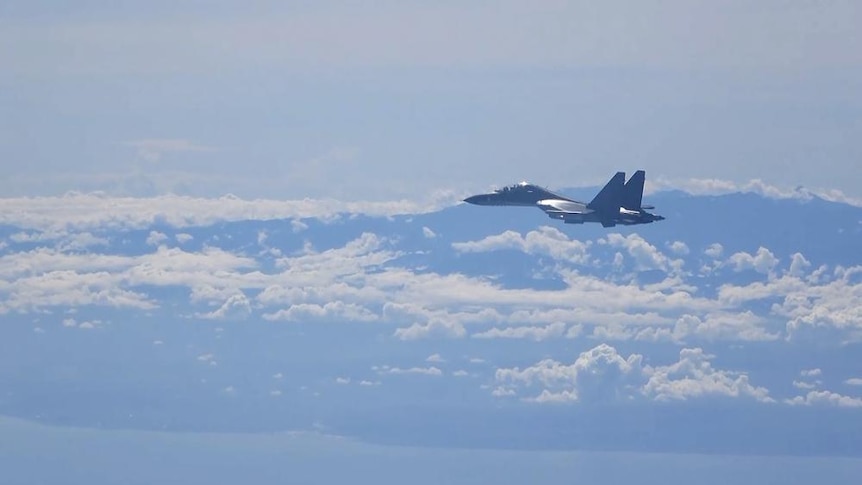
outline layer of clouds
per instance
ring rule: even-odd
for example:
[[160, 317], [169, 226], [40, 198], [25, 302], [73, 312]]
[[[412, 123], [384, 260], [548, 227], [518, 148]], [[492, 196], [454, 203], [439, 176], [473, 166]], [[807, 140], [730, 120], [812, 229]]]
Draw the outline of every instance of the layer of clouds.
[[[399, 242], [365, 232], [342, 246], [319, 251], [308, 245], [294, 254], [273, 253], [263, 232], [257, 239], [274, 263], [265, 272], [257, 258], [207, 245], [195, 251], [169, 246], [170, 236], [154, 230], [145, 239], [156, 246], [151, 253], [128, 256], [80, 252], [44, 247], [0, 255], [0, 312], [31, 312], [50, 308], [95, 305], [151, 310], [162, 306], [144, 288], [169, 287], [186, 288], [190, 304], [206, 306], [192, 314], [204, 319], [242, 319], [256, 314], [267, 320], [300, 322], [323, 321], [385, 322], [399, 324], [393, 336], [406, 340], [425, 338], [522, 338], [538, 340], [586, 335], [599, 340], [668, 341], [683, 344], [700, 340], [768, 341], [791, 337], [803, 328], [829, 327], [851, 331], [862, 329], [862, 285], [857, 281], [862, 267], [814, 267], [798, 252], [785, 262], [761, 246], [755, 253], [738, 252], [715, 262], [726, 267], [751, 270], [757, 277], [752, 283], [720, 285], [713, 297], [702, 293], [692, 284], [683, 259], [676, 259], [639, 235], [610, 233], [596, 241], [575, 240], [550, 226], [521, 234], [510, 230], [474, 241], [455, 242], [451, 247], [460, 253], [512, 250], [543, 257], [543, 276], [556, 279], [562, 286], [556, 289], [510, 288], [489, 277], [419, 271], [395, 263], [407, 253], [396, 248]], [[664, 273], [663, 279], [647, 284], [638, 282], [636, 273], [605, 277], [597, 251], [624, 250], [621, 263], [636, 271], [649, 270]], [[720, 259], [721, 253], [714, 245], [707, 250]], [[751, 309], [766, 304], [768, 311]]]
[[790, 188], [775, 186], [758, 179], [751, 180], [747, 182], [737, 182], [720, 179], [689, 179], [671, 180], [658, 176], [654, 181], [647, 181], [644, 194], [649, 194], [664, 190], [680, 190], [693, 195], [722, 195], [736, 193], [752, 193], [773, 199], [792, 199], [806, 201], [816, 197], [829, 201], [843, 203], [862, 208], [862, 199], [849, 196], [837, 189], [810, 189], [803, 187]]
[[332, 219], [341, 215], [362, 214], [373, 216], [385, 216], [427, 213], [456, 203], [461, 197], [450, 193], [432, 194], [432, 198], [424, 202], [401, 200], [378, 202], [347, 202], [330, 199], [276, 200], [244, 200], [231, 195], [218, 198], [204, 198], [170, 195], [147, 198], [113, 197], [102, 194], [71, 192], [61, 197], [36, 197], [0, 198], [0, 224], [43, 231], [81, 231], [89, 228], [114, 229], [146, 228], [156, 224], [167, 224], [177, 228], [211, 225], [218, 222], [309, 218]]
[[[145, 228], [157, 223], [170, 225], [177, 228], [210, 225], [221, 221], [291, 219], [297, 232], [308, 228], [300, 219], [313, 218], [328, 220], [345, 215], [360, 214], [379, 216], [429, 213], [458, 203], [465, 194], [437, 190], [423, 200], [362, 201], [343, 201], [332, 199], [273, 200], [264, 199], [246, 200], [230, 195], [217, 198], [205, 198], [171, 195], [144, 198], [108, 196], [102, 193], [69, 192], [65, 196], [0, 198], [0, 223], [25, 229], [43, 231], [42, 237], [60, 238], [73, 229], [78, 238], [84, 230], [98, 228]], [[726, 181], [704, 181], [694, 179], [674, 182], [656, 182], [651, 190], [682, 190], [694, 195], [754, 192], [769, 198], [810, 200], [813, 196], [862, 207], [862, 200], [853, 199], [835, 191], [815, 192], [804, 189], [780, 189], [757, 180], [742, 184]], [[456, 247], [458, 251], [469, 252], [498, 248], [525, 249], [533, 254], [551, 253], [566, 254], [575, 260], [581, 255], [582, 247], [570, 241], [568, 246], [558, 247], [554, 244], [561, 234], [556, 228], [547, 228], [527, 239], [520, 240], [521, 235], [507, 233]], [[708, 256], [715, 258], [721, 256], [721, 244], [706, 250]], [[672, 248], [675, 254], [686, 254], [677, 241]], [[426, 238], [437, 234], [429, 228], [422, 228]], [[95, 241], [90, 244], [98, 244], [104, 241]]]

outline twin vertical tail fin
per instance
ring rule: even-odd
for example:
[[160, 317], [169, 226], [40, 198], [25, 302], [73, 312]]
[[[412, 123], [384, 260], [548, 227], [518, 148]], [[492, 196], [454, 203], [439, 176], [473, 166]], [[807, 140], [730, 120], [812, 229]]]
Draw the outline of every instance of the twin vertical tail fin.
[[621, 205], [621, 201], [624, 195], [625, 172], [617, 172], [604, 187], [592, 200], [587, 207], [598, 212], [612, 213], [617, 214]]
[[639, 211], [642, 207], [642, 200], [645, 178], [645, 170], [637, 170], [625, 184], [622, 196], [622, 202], [621, 206], [625, 209]]

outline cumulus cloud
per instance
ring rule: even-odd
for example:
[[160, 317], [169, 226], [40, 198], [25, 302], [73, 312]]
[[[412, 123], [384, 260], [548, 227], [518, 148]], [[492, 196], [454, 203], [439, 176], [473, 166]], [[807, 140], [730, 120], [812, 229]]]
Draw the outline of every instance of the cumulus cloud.
[[430, 355], [426, 358], [426, 362], [435, 363], [441, 363], [445, 362], [445, 358], [444, 360], [438, 353], [435, 353]]
[[791, 399], [784, 400], [789, 404], [793, 405], [816, 406], [820, 405], [825, 406], [832, 406], [857, 408], [862, 407], [862, 398], [848, 396], [826, 390], [813, 390], [802, 396], [797, 396]]
[[427, 227], [423, 227], [422, 229], [424, 237], [430, 239], [436, 238], [436, 234], [434, 231]]
[[811, 264], [802, 254], [797, 252], [791, 256], [791, 263], [788, 272], [791, 276], [802, 277], [811, 266]]
[[580, 400], [585, 393], [589, 398], [599, 398], [613, 396], [619, 397], [619, 394], [626, 391], [622, 385], [627, 381], [627, 376], [639, 373], [642, 363], [642, 356], [634, 353], [627, 358], [620, 356], [614, 348], [606, 344], [601, 344], [594, 348], [581, 353], [574, 363], [568, 365], [551, 359], [545, 359], [527, 368], [498, 368], [495, 372], [495, 380], [498, 384], [497, 388], [505, 391], [507, 395], [514, 395], [515, 389], [519, 387], [533, 388], [537, 386], [543, 389], [537, 394], [526, 398], [539, 402], [552, 402]]
[[688, 246], [684, 242], [680, 241], [674, 241], [668, 244], [668, 246], [673, 253], [680, 255], [688, 255], [690, 251]]
[[668, 271], [673, 268], [679, 269], [684, 262], [681, 260], [672, 260], [638, 234], [632, 234], [625, 236], [618, 233], [610, 233], [605, 238], [598, 241], [601, 243], [607, 244], [613, 247], [624, 248], [627, 252], [634, 260], [636, 264], [636, 269], [640, 271], [653, 270], [659, 270]]
[[379, 317], [368, 309], [356, 304], [346, 303], [339, 301], [327, 303], [323, 305], [306, 303], [302, 303], [289, 306], [288, 308], [279, 310], [273, 313], [264, 313], [263, 318], [270, 321], [286, 320], [287, 321], [300, 321], [298, 322], [323, 320], [332, 321], [357, 321], [368, 322], [377, 320]]
[[721, 257], [723, 253], [723, 246], [719, 243], [710, 244], [704, 251], [704, 254], [710, 258], [717, 259]]
[[710, 395], [732, 397], [749, 397], [761, 402], [774, 402], [766, 388], [752, 385], [746, 374], [732, 371], [719, 370], [712, 367], [711, 360], [715, 357], [707, 354], [700, 348], [681, 349], [679, 362], [666, 366], [646, 367], [643, 372], [649, 378], [642, 388], [643, 393], [659, 401], [683, 400]]
[[157, 231], [150, 231], [149, 235], [146, 240], [146, 244], [154, 246], [158, 246], [160, 244], [164, 242], [168, 239], [167, 235], [161, 232]]
[[506, 249], [517, 250], [529, 254], [549, 256], [554, 259], [585, 265], [588, 261], [588, 250], [591, 243], [571, 239], [558, 229], [552, 227], [544, 226], [536, 230], [529, 232], [524, 236], [514, 231], [506, 231], [500, 234], [487, 237], [477, 241], [460, 242], [452, 243], [452, 248], [461, 253], [482, 252], [487, 252]]
[[754, 270], [762, 274], [771, 274], [779, 261], [771, 251], [761, 246], [754, 255], [744, 252], [737, 252], [730, 257], [727, 262], [733, 267], [734, 271]]
[[777, 332], [769, 332], [766, 320], [750, 311], [736, 313], [726, 312], [712, 312], [700, 317], [688, 314], [679, 318], [670, 332], [672, 340], [682, 341], [688, 338], [715, 340], [771, 341], [779, 339], [781, 335]]
[[551, 359], [546, 359], [526, 368], [499, 368], [495, 373], [498, 395], [521, 395], [526, 390], [541, 388], [538, 393], [528, 395], [523, 399], [536, 402], [603, 401], [615, 401], [645, 398], [660, 401], [683, 400], [710, 397], [750, 398], [762, 402], [774, 402], [766, 388], [752, 385], [745, 373], [713, 368], [711, 360], [715, 357], [707, 354], [700, 348], [681, 349], [678, 362], [662, 366], [645, 365], [641, 354], [634, 354], [624, 357], [614, 348], [606, 344], [600, 344], [592, 349], [581, 353], [574, 363], [567, 365]]

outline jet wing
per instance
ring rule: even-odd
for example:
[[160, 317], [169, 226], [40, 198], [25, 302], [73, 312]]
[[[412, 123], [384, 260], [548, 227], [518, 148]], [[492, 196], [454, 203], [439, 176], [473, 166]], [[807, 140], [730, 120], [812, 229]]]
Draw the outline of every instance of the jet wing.
[[585, 204], [569, 200], [555, 199], [545, 199], [537, 202], [537, 205], [540, 209], [549, 214], [586, 214], [594, 212], [592, 209], [588, 209]]

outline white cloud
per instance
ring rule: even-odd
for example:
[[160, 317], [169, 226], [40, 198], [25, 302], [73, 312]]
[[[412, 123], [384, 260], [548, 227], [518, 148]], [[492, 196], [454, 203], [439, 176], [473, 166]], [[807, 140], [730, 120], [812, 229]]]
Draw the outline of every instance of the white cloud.
[[516, 392], [512, 389], [504, 387], [496, 387], [491, 391], [491, 395], [495, 397], [512, 397], [516, 395]]
[[454, 195], [425, 202], [398, 200], [382, 202], [347, 202], [330, 199], [274, 200], [261, 199], [244, 200], [231, 195], [215, 198], [200, 198], [172, 195], [145, 198], [113, 197], [98, 193], [88, 194], [72, 192], [60, 197], [36, 197], [0, 198], [0, 223], [27, 230], [58, 231], [114, 228], [139, 229], [150, 227], [156, 222], [179, 228], [198, 226], [209, 226], [219, 222], [258, 220], [293, 219], [292, 226], [295, 231], [307, 227], [298, 219], [307, 218], [318, 218], [325, 221], [334, 219], [343, 214], [363, 214], [371, 216], [385, 216], [428, 213], [451, 205], [458, 199]]
[[733, 397], [750, 397], [762, 402], [771, 402], [767, 388], [754, 386], [750, 383], [747, 374], [714, 369], [711, 364], [712, 357], [699, 348], [681, 349], [679, 361], [668, 366], [646, 367], [643, 373], [649, 377], [641, 392], [659, 401], [682, 400], [710, 395]]
[[168, 239], [167, 235], [158, 231], [150, 231], [150, 232], [146, 240], [146, 244], [154, 246], [158, 246], [160, 244], [164, 242]]
[[426, 362], [433, 363], [441, 363], [445, 362], [445, 359], [444, 359], [437, 353], [428, 356], [425, 360]]
[[209, 365], [213, 366], [217, 365], [217, 361], [215, 359], [215, 355], [212, 353], [206, 353], [198, 356], [197, 359], [198, 361], [209, 364]]
[[771, 251], [761, 246], [758, 249], [755, 256], [745, 252], [738, 252], [734, 254], [728, 259], [728, 263], [730, 263], [735, 271], [741, 271], [753, 269], [759, 273], [764, 274], [771, 274], [779, 261]]
[[862, 283], [854, 282], [855, 275], [862, 272], [862, 267], [844, 268], [835, 269], [835, 279], [819, 282], [787, 275], [765, 284], [756, 283], [743, 287], [729, 287], [721, 289], [725, 297], [733, 297], [733, 300], [771, 298], [782, 298], [783, 302], [772, 304], [771, 313], [786, 318], [787, 334], [791, 336], [804, 327], [829, 327], [849, 330], [862, 328]]
[[507, 390], [507, 395], [514, 392], [514, 388], [521, 386], [532, 387], [537, 384], [544, 388], [533, 400], [540, 402], [554, 401], [554, 396], [565, 397], [565, 400], [580, 400], [584, 392], [591, 398], [600, 398], [609, 394], [616, 395], [624, 390], [619, 389], [619, 383], [625, 381], [625, 377], [641, 367], [642, 356], [634, 354], [625, 359], [613, 348], [604, 343], [590, 350], [582, 352], [573, 364], [567, 365], [548, 358], [526, 368], [498, 368], [495, 373], [495, 380], [499, 385], [498, 389]]
[[275, 321], [282, 320], [303, 322], [311, 320], [344, 321], [359, 321], [368, 322], [377, 320], [379, 317], [368, 309], [356, 304], [335, 301], [327, 303], [323, 305], [315, 304], [303, 303], [292, 305], [286, 309], [282, 309], [272, 313], [264, 313], [263, 318], [270, 321]]
[[499, 395], [512, 395], [519, 388], [542, 388], [539, 393], [525, 398], [530, 401], [539, 402], [598, 401], [635, 399], [640, 396], [661, 401], [683, 400], [708, 396], [747, 397], [762, 402], [773, 402], [766, 388], [751, 385], [746, 374], [713, 368], [711, 362], [713, 356], [705, 354], [701, 348], [688, 348], [680, 350], [679, 362], [664, 366], [643, 365], [643, 356], [635, 353], [624, 359], [612, 346], [601, 344], [591, 350], [581, 353], [573, 364], [567, 365], [548, 358], [526, 368], [506, 368], [496, 369], [495, 378]]
[[480, 252], [487, 252], [508, 249], [517, 250], [528, 254], [545, 255], [557, 260], [561, 260], [579, 264], [586, 264], [589, 258], [587, 253], [591, 243], [571, 239], [557, 228], [545, 226], [529, 232], [524, 236], [514, 231], [506, 231], [498, 235], [489, 236], [478, 241], [460, 242], [452, 243], [452, 248], [461, 253]]
[[605, 243], [613, 247], [624, 248], [634, 260], [636, 264], [636, 269], [640, 271], [655, 270], [669, 271], [673, 268], [679, 269], [684, 262], [681, 260], [672, 260], [638, 234], [631, 234], [624, 236], [618, 233], [610, 233], [605, 238], [598, 241], [601, 243]]
[[807, 377], [819, 376], [822, 375], [822, 370], [819, 368], [813, 368], [811, 369], [805, 369], [800, 371], [800, 376]]
[[708, 246], [704, 251], [705, 255], [711, 257], [709, 258], [717, 259], [721, 257], [723, 253], [724, 247], [719, 243], [713, 243]]
[[[54, 242], [56, 250], [61, 252], [74, 251], [80, 251], [97, 246], [107, 246], [110, 242], [107, 238], [97, 236], [87, 231], [71, 231], [63, 227], [55, 227], [50, 229], [42, 231], [26, 232], [19, 232], [11, 235], [9, 239], [16, 243], [39, 243]], [[0, 250], [8, 246], [4, 241], [0, 241]]]
[[862, 378], [849, 378], [844, 381], [845, 384], [853, 386], [862, 386]]
[[402, 340], [414, 340], [431, 337], [440, 337], [461, 338], [466, 336], [466, 331], [462, 324], [458, 322], [434, 319], [425, 324], [415, 323], [407, 327], [395, 329], [394, 336]]
[[351, 381], [351, 379], [350, 378], [342, 377], [337, 377], [334, 381], [338, 384], [345, 385], [350, 383]]
[[455, 377], [465, 377], [469, 376], [469, 373], [467, 371], [458, 369], [452, 372], [452, 375]]
[[244, 293], [240, 292], [230, 296], [218, 309], [211, 312], [201, 314], [201, 313], [196, 314], [199, 318], [208, 319], [240, 319], [245, 318], [251, 314], [252, 310], [250, 302]]
[[187, 243], [193, 240], [194, 238], [193, 236], [187, 233], [178, 233], [174, 236], [178, 243], [183, 244]]
[[562, 403], [578, 401], [578, 395], [573, 391], [569, 391], [565, 390], [557, 392], [552, 392], [545, 388], [539, 395], [535, 397], [524, 399], [529, 402], [546, 403]]
[[857, 408], [862, 407], [862, 398], [848, 396], [825, 390], [818, 391], [812, 390], [804, 396], [797, 396], [791, 399], [784, 400], [789, 404], [794, 405], [814, 406], [818, 405], [844, 407], [850, 407]]
[[555, 322], [543, 327], [533, 326], [522, 326], [502, 328], [492, 328], [482, 332], [474, 333], [471, 337], [480, 339], [505, 338], [521, 339], [524, 338], [540, 341], [552, 338], [562, 337], [566, 333], [567, 325], [561, 322]]
[[684, 242], [680, 241], [674, 241], [668, 245], [671, 251], [679, 255], [688, 255], [690, 251], [688, 247]]
[[[806, 259], [800, 254], [792, 256], [789, 271], [776, 274], [777, 259], [769, 249], [760, 248], [756, 254], [736, 253], [737, 265], [759, 269], [769, 277], [746, 285], [722, 285], [714, 297], [697, 288], [683, 271], [676, 271], [676, 263], [640, 235], [609, 234], [604, 244], [618, 248], [641, 268], [665, 269], [671, 273], [658, 283], [642, 284], [627, 276], [592, 274], [589, 251], [593, 242], [573, 240], [555, 228], [545, 227], [522, 235], [511, 231], [479, 240], [453, 244], [457, 252], [511, 248], [554, 259], [544, 270], [561, 283], [557, 289], [508, 288], [490, 276], [437, 273], [400, 266], [394, 261], [405, 254], [394, 246], [398, 242], [368, 232], [340, 247], [318, 251], [309, 246], [300, 251], [276, 257], [275, 268], [240, 253], [209, 246], [195, 252], [161, 246], [147, 254], [131, 256], [70, 252], [45, 248], [0, 255], [0, 313], [44, 311], [53, 307], [96, 305], [152, 310], [162, 303], [146, 294], [151, 286], [188, 289], [191, 304], [205, 306], [189, 312], [203, 319], [257, 314], [271, 320], [381, 321], [398, 327], [393, 333], [400, 339], [437, 337], [460, 338], [467, 336], [545, 338], [573, 336], [585, 328], [595, 338], [685, 342], [700, 339], [743, 340], [773, 340], [782, 336], [776, 329], [783, 325], [789, 337], [802, 326], [831, 327], [850, 330], [862, 328], [862, 288], [856, 276], [862, 267], [818, 269], [805, 277]], [[748, 309], [762, 300], [771, 305], [768, 311]], [[573, 268], [560, 262], [585, 262], [586, 267]]]
[[375, 366], [371, 368], [379, 374], [400, 375], [406, 375], [410, 374], [434, 376], [442, 376], [442, 371], [438, 368], [433, 366], [425, 367], [414, 367], [408, 368], [392, 367], [386, 365], [382, 366]]
[[811, 267], [811, 263], [800, 253], [797, 252], [792, 255], [791, 259], [791, 263], [789, 268], [788, 273], [793, 276], [800, 277], [804, 276], [805, 272]]
[[769, 341], [780, 339], [780, 334], [776, 332], [769, 332], [766, 327], [766, 320], [750, 311], [738, 312], [740, 313], [720, 312], [707, 313], [703, 318], [688, 314], [680, 317], [675, 324], [672, 331], [673, 340], [681, 341], [689, 337], [711, 340]]
[[807, 201], [816, 196], [828, 201], [843, 203], [862, 208], [862, 199], [851, 197], [836, 189], [824, 189], [820, 188], [810, 189], [802, 187], [791, 188], [774, 186], [757, 179], [741, 182], [717, 179], [704, 179], [668, 180], [660, 176], [648, 182], [646, 193], [653, 193], [657, 191], [669, 189], [681, 190], [692, 195], [722, 195], [736, 193], [752, 193], [773, 199], [791, 199]]
[[434, 231], [427, 227], [423, 226], [422, 230], [423, 232], [424, 237], [430, 239], [436, 238], [437, 235]]
[[808, 390], [816, 388], [818, 384], [801, 381], [794, 380], [793, 382], [793, 386], [799, 389], [806, 390]]

